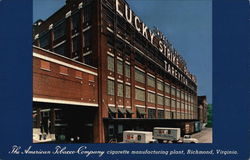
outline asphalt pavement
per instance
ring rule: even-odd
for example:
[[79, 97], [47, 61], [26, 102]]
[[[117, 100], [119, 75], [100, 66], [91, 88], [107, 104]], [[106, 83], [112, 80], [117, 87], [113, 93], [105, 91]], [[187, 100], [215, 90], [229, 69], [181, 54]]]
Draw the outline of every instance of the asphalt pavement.
[[212, 136], [213, 138], [212, 133], [212, 128], [205, 128], [200, 132], [196, 133], [192, 135], [192, 138], [195, 138], [199, 140], [199, 143], [212, 143], [212, 138], [213, 140]]

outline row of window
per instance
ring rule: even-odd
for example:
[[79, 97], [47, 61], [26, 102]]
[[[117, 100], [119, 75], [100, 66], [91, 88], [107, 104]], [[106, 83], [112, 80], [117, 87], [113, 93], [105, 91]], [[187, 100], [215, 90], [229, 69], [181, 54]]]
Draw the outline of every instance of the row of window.
[[[108, 63], [107, 62], [108, 66], [108, 70], [114, 72], [115, 70], [115, 63], [114, 58], [115, 57], [108, 55], [107, 59]], [[121, 75], [123, 75], [124, 72], [123, 69], [124, 71], [123, 66], [123, 61], [122, 61], [119, 59], [118, 58], [116, 62], [117, 69], [117, 73]], [[125, 64], [125, 68], [124, 66], [125, 70], [125, 76], [129, 78], [130, 78], [130, 65], [126, 63]]]
[[[108, 95], [114, 96], [115, 94], [115, 88], [114, 81], [112, 80], [108, 80], [108, 85], [107, 83], [108, 87], [107, 86], [108, 90]], [[124, 88], [123, 83], [118, 82], [117, 85], [117, 96], [122, 97], [124, 96], [123, 94], [124, 92]], [[125, 95], [126, 98], [131, 98], [131, 87], [129, 85], [125, 85]]]
[[[157, 87], [158, 90], [164, 91], [164, 87], [165, 89], [165, 93], [171, 94], [173, 96], [177, 96], [175, 97], [184, 99], [189, 102], [193, 103], [195, 97], [185, 93], [176, 88], [171, 86], [171, 88], [169, 84], [164, 84], [163, 81], [158, 80], [157, 81], [155, 77], [148, 75], [147, 76], [147, 85], [154, 88]], [[135, 81], [145, 84], [145, 72], [142, 71], [136, 68], [135, 69]], [[109, 55], [108, 54], [107, 60], [108, 70], [114, 72], [115, 70], [115, 64], [114, 57]], [[117, 68], [117, 73], [121, 75], [123, 75], [123, 61], [117, 59], [117, 64], [116, 62]], [[125, 76], [130, 78], [130, 65], [126, 63], [125, 64]], [[145, 97], [140, 96], [139, 95], [140, 99], [145, 99]]]
[[[174, 99], [170, 99], [169, 97], [165, 97], [161, 95], [156, 95], [155, 93], [147, 92], [147, 101], [150, 103], [156, 103], [156, 99], [158, 105], [163, 105], [170, 106], [173, 108], [185, 108], [189, 110], [193, 110], [193, 106], [189, 104], [184, 104], [184, 102], [177, 101]], [[145, 101], [145, 90], [137, 88], [135, 88], [135, 99], [141, 101]], [[115, 84], [114, 80], [112, 80], [108, 79], [108, 95], [114, 96], [115, 94]], [[124, 84], [119, 82], [117, 82], [117, 96], [122, 97], [124, 97]], [[127, 98], [131, 98], [131, 86], [129, 85], [125, 85], [125, 97]]]
[[[160, 120], [161, 118], [164, 119], [162, 118], [169, 119], [193, 119], [195, 118], [194, 114], [190, 113], [175, 112], [169, 111], [159, 110], [148, 108], [147, 111], [148, 115], [147, 117], [150, 118], [156, 118], [156, 114], [157, 112], [157, 116]], [[136, 117], [139, 118], [146, 118], [146, 114], [146, 113], [144, 108], [137, 108]]]

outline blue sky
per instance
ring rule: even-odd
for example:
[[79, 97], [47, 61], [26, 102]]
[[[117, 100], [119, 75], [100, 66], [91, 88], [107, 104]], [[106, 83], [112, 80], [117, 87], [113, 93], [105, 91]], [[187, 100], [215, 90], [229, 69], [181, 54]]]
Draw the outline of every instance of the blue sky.
[[[151, 27], [156, 26], [164, 33], [176, 49], [183, 57], [186, 60], [189, 71], [197, 76], [198, 84], [198, 95], [206, 95], [209, 103], [212, 103], [212, 0], [127, 0], [131, 8], [147, 26]], [[45, 19], [65, 4], [65, 0], [33, 0], [33, 21], [40, 19]]]

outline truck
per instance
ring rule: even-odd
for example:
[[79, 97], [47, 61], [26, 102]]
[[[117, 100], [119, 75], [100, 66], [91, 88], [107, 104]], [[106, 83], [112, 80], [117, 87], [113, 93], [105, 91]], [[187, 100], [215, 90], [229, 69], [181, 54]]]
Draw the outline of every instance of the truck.
[[123, 142], [121, 143], [154, 143], [157, 141], [153, 139], [152, 132], [146, 131], [124, 131], [123, 134]]
[[184, 135], [183, 139], [182, 137], [181, 139], [181, 132], [180, 128], [169, 128], [159, 127], [155, 127], [153, 131], [153, 138], [159, 142], [160, 143], [166, 142], [179, 143], [198, 143], [198, 140], [194, 138], [190, 138], [192, 137], [189, 135]]

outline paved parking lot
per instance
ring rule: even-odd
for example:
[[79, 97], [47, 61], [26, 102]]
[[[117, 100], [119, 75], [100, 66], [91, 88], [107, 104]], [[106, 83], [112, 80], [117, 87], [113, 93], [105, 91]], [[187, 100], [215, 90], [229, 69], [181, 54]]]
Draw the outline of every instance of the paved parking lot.
[[198, 139], [199, 141], [199, 143], [212, 143], [212, 136], [213, 138], [212, 133], [212, 128], [206, 128], [204, 129], [200, 132], [193, 134], [192, 137]]

